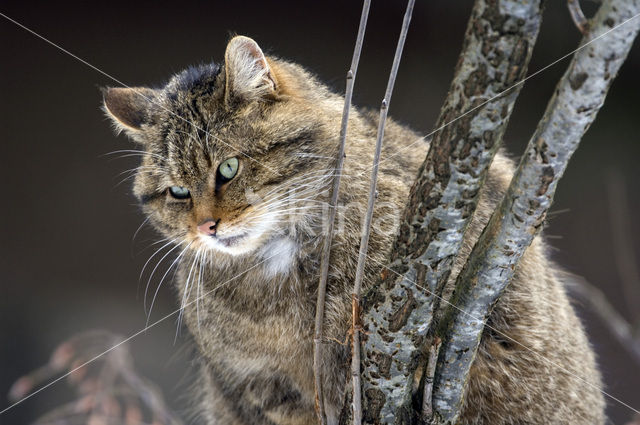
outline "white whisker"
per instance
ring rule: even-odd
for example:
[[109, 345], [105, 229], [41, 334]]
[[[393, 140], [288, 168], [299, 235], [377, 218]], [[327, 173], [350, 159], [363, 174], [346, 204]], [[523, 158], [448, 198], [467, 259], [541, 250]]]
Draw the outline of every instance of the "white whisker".
[[[158, 285], [154, 294], [151, 305], [150, 304], [149, 312], [147, 316], [147, 326], [150, 319], [150, 317], [156, 298], [164, 280], [173, 267], [177, 263], [193, 242], [190, 242], [180, 253], [165, 272]], [[181, 245], [176, 245], [179, 246]]]
[[134, 242], [136, 237], [144, 225], [148, 223], [150, 219], [150, 216], [148, 216], [139, 226], [135, 232], [131, 240], [131, 242], [132, 246]]
[[[167, 252], [164, 255], [157, 263], [150, 275], [145, 287], [145, 291], [143, 300], [144, 310], [149, 314], [147, 311], [146, 302], [149, 286], [152, 278], [155, 272], [158, 267], [162, 262], [169, 254], [181, 245], [177, 244]], [[157, 251], [158, 252], [165, 247], [170, 244], [176, 241], [176, 239], [170, 241]], [[144, 269], [151, 258], [145, 264], [141, 273], [140, 277], [141, 279]]]
[[[141, 279], [148, 264], [151, 260], [156, 255], [163, 249], [167, 246], [176, 241], [177, 241], [177, 237], [176, 239], [172, 239], [168, 241], [168, 242], [153, 253], [145, 263], [141, 271], [139, 276], [139, 280]], [[168, 238], [164, 238], [166, 239], [155, 242], [151, 245], [150, 246], [163, 242], [164, 240], [168, 240]]]
[[[201, 295], [202, 287], [202, 283], [203, 265], [204, 263], [201, 259], [200, 264], [197, 286], [196, 289], [196, 310], [197, 320], [198, 332], [201, 336], [200, 322], [201, 324], [200, 315], [200, 310], [199, 303]], [[204, 253], [205, 261], [209, 251], [205, 249]]]
[[[122, 153], [129, 154], [126, 156], [134, 156], [138, 155], [142, 156], [147, 155], [154, 157], [155, 157], [164, 161], [166, 159], [165, 158], [158, 154], [151, 152], [139, 150], [127, 149], [125, 150], [118, 150], [106, 153], [101, 156], [103, 156], [116, 155], [114, 154]], [[121, 156], [119, 157], [123, 157], [125, 156]]]
[[190, 295], [191, 291], [190, 286], [192, 286], [191, 281], [193, 270], [196, 263], [201, 252], [199, 248], [193, 258], [191, 266], [185, 282], [184, 292], [181, 303], [181, 310], [178, 316], [177, 323], [176, 332], [174, 340], [174, 345], [177, 340], [181, 325], [184, 311], [184, 306], [186, 302]]

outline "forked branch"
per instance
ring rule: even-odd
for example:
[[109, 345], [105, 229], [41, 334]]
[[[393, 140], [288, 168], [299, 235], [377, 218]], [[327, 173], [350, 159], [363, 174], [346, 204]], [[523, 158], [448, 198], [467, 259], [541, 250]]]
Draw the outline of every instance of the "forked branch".
[[468, 373], [477, 351], [481, 335], [492, 307], [508, 285], [519, 259], [543, 226], [545, 216], [552, 202], [557, 184], [582, 137], [594, 120], [605, 99], [608, 89], [625, 59], [640, 28], [640, 0], [608, 0], [603, 3], [593, 20], [591, 28], [582, 41], [583, 47], [577, 51], [568, 69], [560, 81], [543, 117], [530, 141], [507, 192], [476, 244], [467, 263], [457, 278], [452, 304], [447, 310], [438, 333], [443, 342], [437, 367], [433, 398], [435, 412], [443, 423], [455, 423], [459, 414]]
[[437, 306], [435, 292], [447, 279], [462, 241], [462, 236], [477, 203], [479, 189], [484, 180], [490, 163], [499, 146], [527, 67], [540, 25], [541, 1], [505, 0], [500, 2], [476, 0], [466, 32], [464, 45], [451, 87], [440, 116], [428, 156], [411, 191], [408, 205], [401, 220], [400, 230], [392, 251], [392, 269], [387, 278], [367, 295], [363, 308], [363, 324], [368, 334], [364, 335], [363, 423], [410, 423], [413, 412], [411, 404], [414, 376], [425, 345], [433, 309]]

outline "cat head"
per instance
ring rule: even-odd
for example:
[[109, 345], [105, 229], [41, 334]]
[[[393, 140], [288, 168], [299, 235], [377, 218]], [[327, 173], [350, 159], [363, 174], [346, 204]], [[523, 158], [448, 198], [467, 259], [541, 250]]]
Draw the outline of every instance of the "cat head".
[[256, 251], [275, 235], [299, 232], [308, 227], [321, 210], [318, 200], [328, 189], [338, 147], [339, 118], [342, 106], [340, 99], [299, 66], [282, 60], [265, 56], [257, 43], [248, 37], [236, 36], [228, 43], [223, 66], [211, 64], [192, 67], [176, 75], [162, 88], [110, 88], [104, 90], [104, 109], [118, 131], [122, 131], [141, 146], [141, 164], [135, 177], [134, 192], [154, 226], [167, 237], [196, 249], [210, 249], [222, 256], [238, 256]]

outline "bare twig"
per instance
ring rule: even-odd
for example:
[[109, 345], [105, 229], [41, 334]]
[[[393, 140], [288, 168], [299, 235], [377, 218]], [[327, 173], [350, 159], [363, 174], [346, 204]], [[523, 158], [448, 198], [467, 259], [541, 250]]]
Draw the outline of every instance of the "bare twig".
[[[434, 409], [444, 423], [455, 423], [458, 417], [469, 370], [477, 352], [481, 334], [492, 307], [508, 284], [522, 255], [542, 226], [548, 209], [551, 205], [557, 184], [565, 169], [571, 156], [602, 105], [612, 81], [627, 55], [640, 26], [640, 19], [633, 19], [640, 10], [640, 1], [612, 0], [603, 3], [593, 20], [593, 25], [583, 42], [587, 47], [577, 51], [567, 71], [560, 81], [543, 117], [529, 144], [506, 194], [474, 247], [467, 263], [457, 278], [454, 296], [438, 331], [443, 341], [434, 388]], [[627, 23], [621, 28], [611, 29], [622, 23]], [[608, 33], [606, 41], [598, 38]]]
[[602, 291], [583, 279], [578, 279], [572, 278], [568, 289], [590, 308], [596, 314], [609, 329], [611, 333], [618, 341], [629, 353], [640, 366], [640, 339], [634, 333], [633, 327], [626, 321], [610, 303]]
[[375, 201], [376, 197], [377, 179], [381, 152], [386, 122], [394, 86], [415, 3], [415, 0], [409, 0], [405, 13], [384, 98], [381, 103], [380, 114], [373, 165], [370, 181], [367, 210], [363, 224], [356, 273], [352, 295], [352, 361], [351, 368], [353, 392], [352, 400], [353, 412], [353, 424], [358, 425], [362, 424], [362, 415], [360, 369], [360, 324], [359, 320], [360, 312], [360, 296], [370, 234]]
[[613, 249], [613, 255], [621, 282], [628, 311], [631, 316], [632, 327], [636, 333], [640, 323], [640, 273], [634, 257], [635, 252], [630, 230], [632, 225], [629, 215], [629, 209], [625, 181], [618, 170], [610, 170], [607, 180], [609, 203], [610, 220], [612, 229]]
[[364, 0], [356, 42], [350, 68], [346, 78], [346, 90], [340, 132], [340, 141], [329, 209], [329, 217], [328, 226], [325, 236], [321, 261], [321, 274], [318, 289], [315, 320], [314, 343], [314, 378], [317, 413], [321, 424], [325, 425], [326, 421], [322, 383], [322, 342], [326, 289], [329, 271], [330, 255], [339, 189], [342, 172], [349, 116], [353, 91], [359, 61], [363, 43], [370, 6], [370, 0]]
[[[476, 0], [468, 25], [463, 47], [452, 84], [436, 127], [440, 129], [434, 136], [428, 156], [411, 191], [408, 205], [401, 219], [399, 234], [392, 250], [391, 262], [393, 270], [366, 298], [363, 314], [363, 326], [368, 333], [364, 340], [364, 356], [368, 359], [363, 371], [364, 415], [375, 423], [401, 423], [405, 418], [408, 422], [414, 413], [411, 404], [414, 377], [431, 323], [432, 314], [442, 286], [447, 280], [463, 239], [463, 234], [478, 201], [478, 194], [492, 159], [499, 146], [521, 85], [513, 85], [524, 77], [540, 25], [541, 1], [506, 0], [499, 2]], [[481, 108], [475, 108], [488, 99], [493, 99]], [[453, 120], [465, 113], [464, 118]]]
[[586, 35], [589, 29], [589, 23], [582, 10], [580, 5], [579, 0], [567, 0], [567, 6], [569, 10], [572, 19], [574, 23], [579, 30], [583, 35]]
[[429, 423], [433, 415], [432, 399], [433, 393], [433, 385], [437, 361], [441, 345], [441, 340], [436, 336], [432, 345], [430, 346], [429, 351], [428, 361], [425, 372], [424, 381], [424, 385], [422, 407], [422, 418], [425, 423]]

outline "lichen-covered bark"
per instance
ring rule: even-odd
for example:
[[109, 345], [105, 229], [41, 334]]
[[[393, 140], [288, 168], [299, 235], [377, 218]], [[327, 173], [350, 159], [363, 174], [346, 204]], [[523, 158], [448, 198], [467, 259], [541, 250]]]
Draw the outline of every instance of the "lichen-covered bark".
[[640, 0], [610, 0], [604, 2], [591, 23], [582, 44], [591, 43], [577, 52], [557, 88], [536, 131], [531, 139], [503, 201], [494, 213], [473, 250], [467, 263], [457, 278], [455, 293], [438, 333], [443, 342], [437, 367], [433, 398], [433, 406], [439, 420], [445, 423], [455, 423], [458, 417], [468, 373], [475, 356], [483, 329], [492, 307], [513, 276], [516, 264], [541, 228], [559, 181], [571, 156], [602, 105], [612, 81], [626, 57], [640, 26], [640, 19], [634, 19], [617, 29], [611, 29], [628, 20], [640, 11]]
[[433, 296], [445, 283], [462, 242], [462, 237], [477, 203], [479, 190], [494, 155], [497, 150], [521, 85], [497, 97], [524, 77], [541, 21], [541, 0], [476, 0], [468, 26], [465, 40], [450, 91], [442, 110], [428, 156], [412, 189], [408, 206], [404, 213], [391, 260], [394, 273], [386, 273], [379, 285], [367, 295], [363, 308], [363, 365], [364, 423], [409, 424], [412, 419], [411, 398], [413, 377], [419, 363], [437, 297]]

